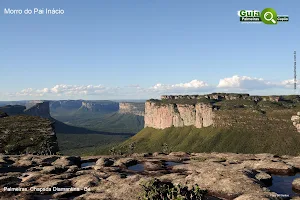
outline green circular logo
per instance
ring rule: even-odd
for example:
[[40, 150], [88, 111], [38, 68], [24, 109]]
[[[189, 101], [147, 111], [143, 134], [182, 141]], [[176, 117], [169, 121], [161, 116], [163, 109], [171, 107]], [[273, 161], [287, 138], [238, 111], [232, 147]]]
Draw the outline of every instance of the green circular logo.
[[264, 22], [266, 24], [272, 24], [270, 25], [274, 24], [273, 25], [277, 24], [277, 14], [275, 10], [271, 8], [265, 8], [261, 13], [260, 17], [262, 22]]

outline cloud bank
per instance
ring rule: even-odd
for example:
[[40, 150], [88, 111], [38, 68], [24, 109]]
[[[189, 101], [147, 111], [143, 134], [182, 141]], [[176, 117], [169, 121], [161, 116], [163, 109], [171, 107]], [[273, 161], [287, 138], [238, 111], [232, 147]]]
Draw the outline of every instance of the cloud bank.
[[[218, 85], [212, 85], [200, 80], [193, 80], [189, 82], [169, 84], [158, 83], [150, 87], [141, 87], [139, 84], [120, 87], [108, 87], [100, 84], [98, 85], [75, 85], [59, 84], [49, 88], [27, 88], [18, 92], [6, 94], [11, 98], [20, 98], [24, 99], [29, 98], [33, 98], [37, 99], [42, 98], [46, 99], [59, 98], [87, 98], [93, 96], [95, 98], [117, 99], [156, 98], [163, 94], [196, 94], [227, 91], [234, 92], [246, 92], [251, 93], [251, 91], [262, 91], [262, 93], [267, 92], [271, 89], [278, 90], [278, 91], [284, 89], [287, 91], [292, 91], [294, 80], [286, 80], [278, 82], [273, 82], [265, 80], [261, 78], [233, 75], [235, 76], [220, 79]], [[300, 83], [298, 80], [297, 84]]]
[[241, 76], [235, 75], [233, 76], [228, 78], [220, 79], [219, 83], [217, 86], [217, 88], [235, 89], [246, 90], [260, 90], [274, 87], [278, 87], [281, 85], [279, 84], [270, 82], [265, 80], [261, 78], [253, 78], [246, 76]]

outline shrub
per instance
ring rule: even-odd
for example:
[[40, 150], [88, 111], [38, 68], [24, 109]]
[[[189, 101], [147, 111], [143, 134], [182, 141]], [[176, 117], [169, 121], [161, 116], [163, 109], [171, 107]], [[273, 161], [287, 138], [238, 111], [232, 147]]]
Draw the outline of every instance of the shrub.
[[170, 182], [163, 182], [158, 179], [154, 179], [143, 185], [142, 185], [144, 189], [144, 197], [142, 197], [146, 200], [155, 200], [159, 199], [168, 200], [202, 200], [207, 192], [206, 190], [201, 190], [198, 185], [193, 186], [193, 188], [189, 190], [187, 186], [183, 186], [179, 185], [175, 186]]

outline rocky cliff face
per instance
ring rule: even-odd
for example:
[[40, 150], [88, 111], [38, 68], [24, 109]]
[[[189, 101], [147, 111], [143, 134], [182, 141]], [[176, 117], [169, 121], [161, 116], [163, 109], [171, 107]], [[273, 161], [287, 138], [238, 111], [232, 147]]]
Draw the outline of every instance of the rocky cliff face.
[[194, 105], [182, 104], [163, 104], [155, 102], [147, 101], [145, 104], [145, 127], [151, 127], [161, 129], [167, 128], [172, 126], [176, 127], [191, 126], [193, 125], [197, 128], [207, 127], [214, 124], [214, 115], [212, 106], [208, 104], [202, 103], [198, 103]]
[[58, 150], [58, 146], [54, 129], [52, 122], [50, 120], [35, 116], [17, 115], [13, 116], [7, 116], [0, 119], [0, 153], [9, 154], [55, 154]]
[[[28, 109], [34, 106], [39, 103], [43, 103], [45, 101], [39, 100], [29, 100], [31, 101], [27, 101], [25, 104], [27, 110]], [[22, 105], [21, 103], [20, 105]]]
[[28, 109], [27, 108], [24, 112], [24, 114], [34, 116], [39, 116], [45, 118], [51, 118], [50, 113], [49, 106], [49, 102], [46, 101], [44, 102], [37, 103]]
[[134, 103], [122, 102], [124, 103], [119, 103], [119, 113], [124, 114], [132, 114], [142, 116], [144, 116], [145, 104], [143, 103]]
[[[177, 127], [188, 126], [192, 125], [198, 128], [206, 127], [211, 125], [218, 126], [226, 126], [236, 124], [236, 120], [232, 120], [232, 117], [226, 114], [221, 116], [219, 110], [230, 112], [230, 110], [242, 109], [265, 114], [267, 110], [269, 111], [276, 109], [290, 109], [296, 107], [300, 101], [300, 95], [261, 96], [250, 96], [249, 94], [227, 93], [211, 93], [213, 94], [199, 95], [162, 95], [160, 100], [151, 99], [145, 103], [145, 127], [151, 127], [161, 129], [173, 126]], [[294, 124], [300, 133], [300, 124], [294, 120]], [[296, 115], [294, 118], [300, 121], [299, 115], [297, 119]]]
[[99, 102], [83, 101], [80, 109], [83, 110], [95, 112], [115, 112], [119, 110], [119, 104], [115, 102], [109, 101], [106, 102], [104, 101]]
[[83, 100], [61, 100], [57, 101], [51, 101], [50, 104], [50, 110], [52, 111], [58, 108], [69, 109], [79, 109], [82, 105]]

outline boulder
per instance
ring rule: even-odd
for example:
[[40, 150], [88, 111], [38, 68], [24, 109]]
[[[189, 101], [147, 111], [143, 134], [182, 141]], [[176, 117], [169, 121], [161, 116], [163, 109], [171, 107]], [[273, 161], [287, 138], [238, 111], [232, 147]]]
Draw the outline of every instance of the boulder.
[[256, 179], [268, 185], [271, 184], [272, 184], [272, 176], [266, 173], [261, 171], [262, 172], [257, 173], [255, 176]]
[[23, 168], [27, 168], [31, 167], [36, 164], [36, 163], [31, 160], [30, 160], [23, 159], [19, 160], [13, 164], [13, 166]]
[[234, 199], [235, 200], [268, 200], [271, 198], [269, 198], [265, 195], [259, 194], [255, 194], [256, 193], [252, 194], [244, 194]]
[[172, 152], [168, 155], [171, 156], [181, 157], [185, 157], [189, 156], [189, 154], [185, 152]]
[[26, 172], [28, 173], [24, 173], [20, 178], [21, 178], [21, 182], [34, 182], [38, 180], [42, 175], [40, 172]]
[[79, 168], [81, 164], [81, 158], [77, 156], [64, 156], [56, 160], [51, 164], [54, 166], [59, 166], [64, 168], [68, 166], [75, 165], [77, 165]]
[[45, 188], [60, 187], [66, 187], [70, 185], [70, 180], [65, 180], [55, 179], [51, 179], [43, 182], [39, 185], [37, 187], [41, 188]]
[[268, 160], [259, 160], [261, 161], [252, 160], [244, 161], [241, 165], [243, 166], [251, 169], [265, 171], [271, 174], [280, 174], [285, 175], [292, 174], [295, 172], [295, 168], [294, 167], [283, 162], [282, 161], [274, 162], [270, 159]]
[[143, 163], [144, 167], [145, 170], [154, 171], [163, 169], [163, 165], [161, 163], [159, 164], [160, 163], [148, 162], [150, 161], [146, 162]]
[[300, 116], [296, 115], [295, 115], [291, 117], [291, 121], [295, 121], [299, 122], [300, 118]]
[[296, 178], [292, 183], [292, 187], [296, 190], [300, 191], [300, 178]]
[[106, 167], [112, 166], [114, 164], [114, 160], [110, 158], [101, 158], [97, 160], [95, 166], [99, 166]]
[[71, 173], [76, 173], [79, 169], [80, 168], [76, 165], [71, 165], [73, 166], [70, 166], [66, 172]]
[[135, 159], [131, 158], [121, 158], [117, 160], [115, 164], [117, 166], [123, 166], [128, 167], [134, 165], [135, 165], [139, 162]]
[[58, 199], [73, 199], [74, 196], [78, 196], [86, 192], [82, 190], [78, 191], [77, 190], [71, 191], [71, 190], [69, 191], [59, 192], [54, 194], [53, 197], [53, 198]]
[[46, 166], [45, 168], [44, 166], [41, 173], [52, 174], [59, 174], [66, 171], [67, 169], [68, 168], [64, 168], [60, 166]]
[[78, 188], [91, 187], [97, 186], [100, 182], [100, 181], [99, 177], [96, 176], [92, 174], [86, 174], [84, 175], [83, 175], [76, 177], [72, 179], [71, 178], [72, 184], [73, 186]]

